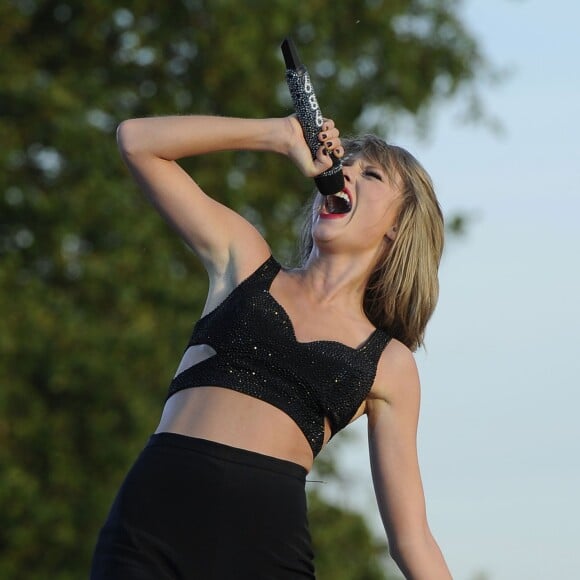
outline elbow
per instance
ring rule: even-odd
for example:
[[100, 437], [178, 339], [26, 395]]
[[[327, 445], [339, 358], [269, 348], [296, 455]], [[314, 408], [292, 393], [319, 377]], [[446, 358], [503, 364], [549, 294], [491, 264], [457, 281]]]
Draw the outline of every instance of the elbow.
[[416, 536], [389, 542], [389, 548], [390, 556], [397, 565], [407, 580], [451, 580], [451, 575], [439, 548], [431, 534], [427, 530], [425, 532]]
[[408, 527], [403, 530], [399, 530], [397, 534], [392, 532], [388, 535], [389, 543], [389, 550], [394, 560], [398, 563], [408, 557], [415, 552], [430, 544], [432, 540], [432, 536], [426, 520], [414, 527]]
[[139, 153], [139, 145], [142, 140], [139, 137], [139, 121], [136, 119], [124, 120], [118, 125], [116, 133], [116, 140], [119, 151], [124, 159], [127, 159], [136, 154]]
[[122, 156], [125, 157], [129, 154], [131, 141], [132, 128], [132, 124], [131, 120], [125, 120], [120, 123], [117, 128], [116, 134], [116, 138], [117, 146]]
[[391, 541], [389, 543], [389, 552], [390, 556], [402, 572], [406, 572], [407, 566], [405, 565], [406, 559], [406, 550], [395, 542]]

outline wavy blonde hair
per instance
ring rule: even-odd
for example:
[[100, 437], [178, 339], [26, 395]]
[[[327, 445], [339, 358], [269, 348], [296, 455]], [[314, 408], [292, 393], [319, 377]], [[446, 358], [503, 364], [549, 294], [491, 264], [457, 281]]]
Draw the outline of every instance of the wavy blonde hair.
[[[402, 199], [396, 224], [397, 232], [395, 240], [386, 244], [375, 264], [367, 283], [363, 303], [365, 314], [374, 325], [385, 330], [413, 351], [423, 345], [426, 326], [436, 306], [439, 292], [438, 270], [444, 246], [444, 219], [435, 194], [431, 178], [419, 162], [405, 149], [392, 145], [373, 135], [367, 135], [342, 141], [346, 157], [362, 158], [381, 167], [389, 178], [401, 191]], [[312, 231], [312, 209], [310, 205], [302, 232], [300, 257], [304, 264], [308, 258], [313, 248]]]

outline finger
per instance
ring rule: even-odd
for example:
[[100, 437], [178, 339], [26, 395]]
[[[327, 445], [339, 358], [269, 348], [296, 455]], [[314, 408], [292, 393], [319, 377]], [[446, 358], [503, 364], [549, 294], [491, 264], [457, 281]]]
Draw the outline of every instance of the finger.
[[336, 138], [327, 138], [323, 143], [324, 147], [337, 158], [341, 157], [344, 152], [341, 141], [338, 137]]
[[320, 173], [332, 167], [332, 159], [327, 148], [325, 146], [321, 146], [317, 151], [314, 163], [317, 169]]
[[333, 120], [328, 118], [324, 118], [323, 121], [322, 131], [329, 131], [334, 128], [335, 128], [335, 124]]
[[335, 146], [340, 140], [338, 135], [338, 131], [334, 130], [330, 130], [332, 131], [322, 132], [318, 134], [318, 141], [325, 144], [332, 142], [332, 145], [327, 145], [331, 147]]
[[320, 142], [324, 142], [330, 140], [334, 140], [338, 139], [339, 135], [339, 130], [333, 126], [325, 130], [323, 124], [323, 130], [318, 134], [318, 138]]
[[341, 141], [338, 137], [332, 138], [334, 137], [327, 137], [327, 138], [324, 142], [325, 147], [330, 151], [333, 152], [337, 147], [338, 149], [341, 145]]

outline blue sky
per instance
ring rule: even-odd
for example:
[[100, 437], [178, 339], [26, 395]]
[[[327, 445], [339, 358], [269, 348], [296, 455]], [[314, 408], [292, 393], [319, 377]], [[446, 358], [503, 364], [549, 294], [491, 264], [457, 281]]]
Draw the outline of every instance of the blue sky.
[[[441, 269], [441, 298], [427, 335], [428, 350], [417, 355], [423, 386], [419, 448], [431, 526], [457, 580], [472, 580], [483, 571], [490, 580], [566, 580], [580, 577], [580, 397], [580, 104], [580, 4], [571, 0], [554, 1], [472, 0], [463, 2], [463, 16], [494, 64], [511, 69], [511, 75], [499, 85], [484, 87], [482, 93], [487, 109], [501, 120], [505, 132], [498, 136], [482, 126], [460, 125], [456, 118], [460, 102], [439, 109], [428, 141], [400, 129], [392, 140], [410, 149], [430, 171], [447, 215], [459, 210], [475, 216], [466, 237], [449, 243]], [[363, 509], [378, 530], [380, 526], [372, 492], [365, 442], [366, 427], [364, 419], [351, 427], [357, 437], [341, 446], [340, 456], [350, 487], [327, 486], [328, 493], [348, 505]]]

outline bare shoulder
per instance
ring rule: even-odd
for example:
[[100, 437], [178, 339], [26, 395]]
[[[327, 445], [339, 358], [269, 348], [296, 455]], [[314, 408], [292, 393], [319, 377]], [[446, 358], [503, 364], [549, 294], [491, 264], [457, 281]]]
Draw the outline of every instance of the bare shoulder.
[[378, 403], [386, 403], [390, 405], [398, 405], [404, 402], [408, 404], [418, 403], [420, 392], [420, 384], [418, 371], [414, 355], [410, 349], [398, 340], [392, 339], [384, 350], [379, 361], [375, 381], [367, 399], [367, 413]]

